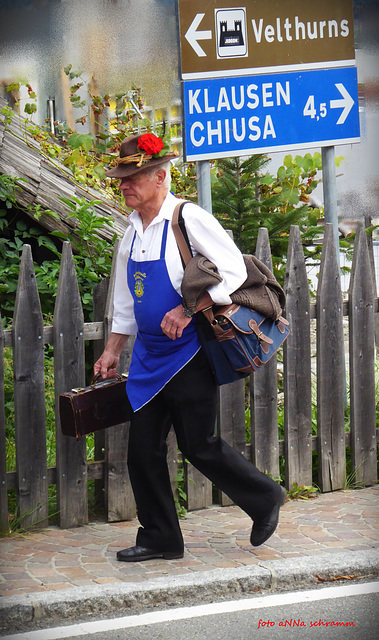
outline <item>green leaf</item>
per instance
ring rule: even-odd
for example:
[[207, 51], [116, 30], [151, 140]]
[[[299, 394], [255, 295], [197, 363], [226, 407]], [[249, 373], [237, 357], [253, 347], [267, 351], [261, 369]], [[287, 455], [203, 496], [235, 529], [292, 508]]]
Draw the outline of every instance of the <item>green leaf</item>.
[[78, 203], [80, 202], [78, 198], [74, 197], [73, 197], [70, 199], [64, 197], [60, 197], [59, 199], [68, 206], [75, 211], [76, 210], [76, 206], [75, 202]]
[[272, 184], [272, 183], [274, 180], [273, 176], [271, 174], [267, 174], [259, 178], [259, 180], [260, 184], [267, 185]]
[[46, 214], [47, 214], [52, 217], [58, 220], [60, 220], [60, 216], [55, 212], [51, 210], [47, 209], [43, 212]]
[[67, 240], [68, 238], [68, 237], [64, 232], [57, 230], [53, 230], [55, 231], [51, 231], [50, 234], [51, 235], [55, 237], [62, 238], [60, 239]]
[[95, 282], [97, 282], [99, 279], [97, 274], [93, 271], [89, 271], [87, 272], [86, 273], [87, 277], [91, 280]]
[[297, 191], [293, 191], [291, 195], [289, 200], [290, 204], [295, 205], [297, 205], [299, 202], [299, 195]]
[[79, 137], [80, 143], [82, 147], [83, 147], [86, 152], [90, 151], [93, 145], [93, 138], [89, 135], [85, 134], [81, 134]]
[[82, 71], [74, 72], [71, 71], [69, 74], [69, 78], [72, 79], [80, 77], [82, 75]]
[[79, 134], [76, 132], [69, 136], [67, 140], [67, 144], [76, 150], [82, 148], [87, 152], [91, 150], [94, 141], [92, 136], [88, 134]]
[[13, 117], [15, 114], [11, 107], [5, 106], [7, 107], [3, 107], [0, 111], [1, 114], [8, 117]]
[[77, 148], [77, 140], [79, 136], [80, 135], [76, 132], [73, 132], [67, 139], [67, 144], [72, 147], [75, 148]]
[[292, 166], [292, 161], [293, 163], [292, 156], [289, 154], [285, 156], [283, 162], [284, 166], [288, 168]]
[[36, 104], [32, 103], [26, 103], [24, 109], [25, 112], [30, 115], [33, 113], [37, 112], [37, 108]]
[[320, 153], [321, 152], [315, 152], [313, 156], [313, 159], [314, 165], [317, 170], [321, 170], [322, 168], [322, 157]]
[[317, 224], [317, 220], [318, 220], [317, 216], [312, 213], [310, 213], [309, 216], [309, 221], [311, 225], [316, 226]]
[[105, 179], [106, 177], [104, 166], [101, 164], [96, 164], [93, 169], [94, 173], [102, 179]]
[[66, 166], [70, 164], [76, 164], [78, 161], [80, 157], [80, 149], [74, 149], [74, 151], [64, 160], [63, 164]]
[[20, 88], [20, 83], [15, 82], [8, 84], [6, 88], [7, 92], [16, 91], [18, 91]]

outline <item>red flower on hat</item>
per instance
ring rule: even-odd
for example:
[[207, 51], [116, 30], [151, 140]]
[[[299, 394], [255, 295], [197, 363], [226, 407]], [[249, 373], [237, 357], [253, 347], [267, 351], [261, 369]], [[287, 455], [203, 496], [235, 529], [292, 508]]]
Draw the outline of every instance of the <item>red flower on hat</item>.
[[146, 133], [141, 136], [138, 141], [138, 148], [144, 151], [149, 155], [155, 155], [160, 153], [164, 146], [164, 143], [162, 139], [150, 133]]

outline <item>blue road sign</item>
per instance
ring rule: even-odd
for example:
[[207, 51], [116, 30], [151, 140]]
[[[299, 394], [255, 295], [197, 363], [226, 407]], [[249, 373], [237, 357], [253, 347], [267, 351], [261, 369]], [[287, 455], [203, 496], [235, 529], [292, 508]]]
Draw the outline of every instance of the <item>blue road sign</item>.
[[321, 69], [299, 72], [183, 81], [185, 137], [185, 156], [188, 161], [213, 159], [265, 152], [360, 142], [357, 73], [355, 67], [334, 69]]

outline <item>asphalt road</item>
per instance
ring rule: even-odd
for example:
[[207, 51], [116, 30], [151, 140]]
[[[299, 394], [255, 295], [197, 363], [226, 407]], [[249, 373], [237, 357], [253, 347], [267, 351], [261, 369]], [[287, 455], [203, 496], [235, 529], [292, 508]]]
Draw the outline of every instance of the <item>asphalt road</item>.
[[95, 620], [88, 622], [3, 636], [3, 640], [46, 640], [71, 639], [80, 637], [87, 640], [248, 640], [260, 638], [274, 640], [291, 639], [304, 640], [349, 640], [377, 640], [379, 623], [379, 582], [367, 582], [307, 590], [303, 590], [195, 606], [161, 610], [118, 618]]

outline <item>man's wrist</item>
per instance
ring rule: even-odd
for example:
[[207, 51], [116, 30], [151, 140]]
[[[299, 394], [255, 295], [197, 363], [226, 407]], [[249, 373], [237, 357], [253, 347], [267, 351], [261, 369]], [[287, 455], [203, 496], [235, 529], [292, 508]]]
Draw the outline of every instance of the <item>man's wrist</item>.
[[182, 305], [182, 309], [184, 314], [186, 317], [191, 318], [195, 315], [195, 311], [192, 311], [184, 306], [185, 305]]
[[120, 357], [120, 356], [128, 341], [129, 336], [125, 334], [119, 334], [112, 331], [108, 340], [103, 353], [109, 353], [116, 357]]

